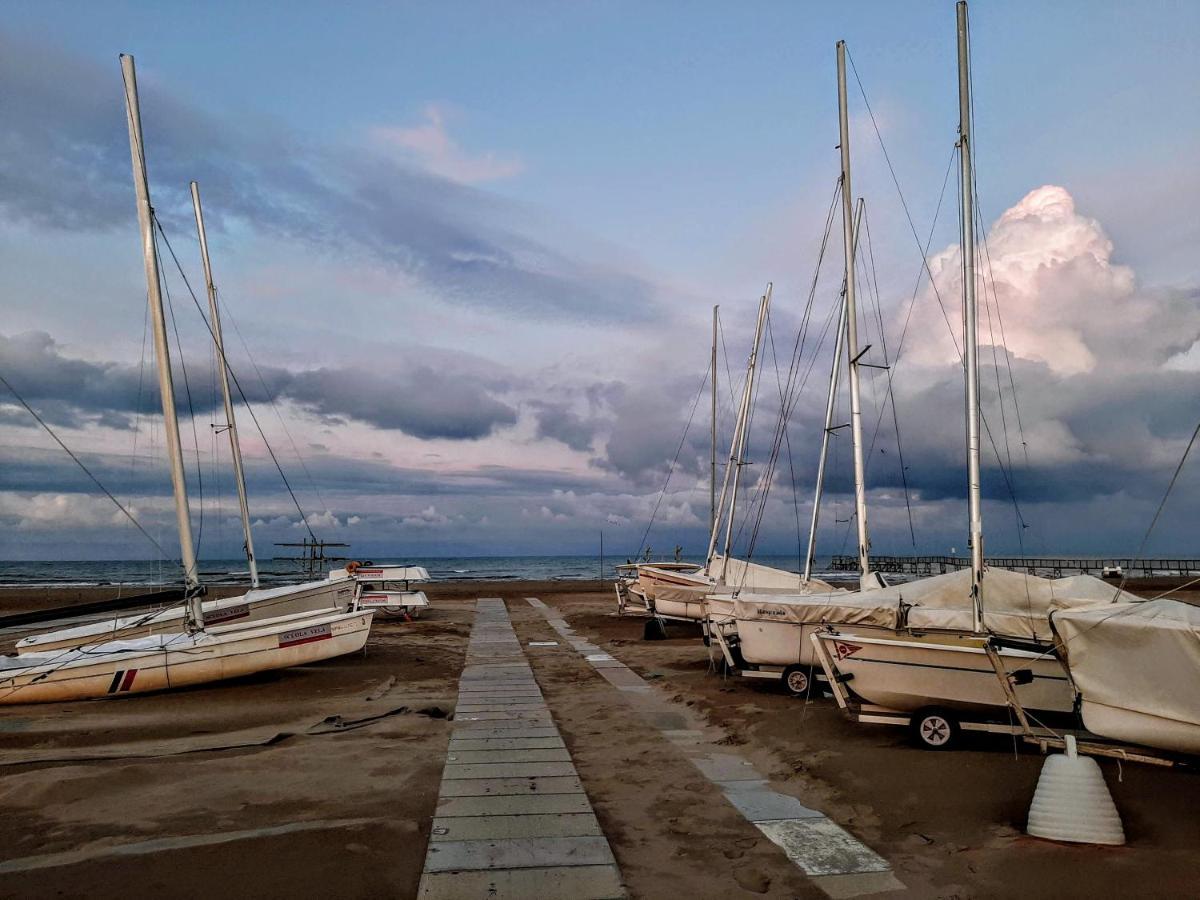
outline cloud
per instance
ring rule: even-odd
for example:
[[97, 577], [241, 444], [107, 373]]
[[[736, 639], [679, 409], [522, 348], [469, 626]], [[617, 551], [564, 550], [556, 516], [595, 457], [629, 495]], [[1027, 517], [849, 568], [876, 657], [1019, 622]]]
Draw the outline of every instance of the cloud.
[[[988, 231], [986, 248], [980, 247], [980, 337], [982, 343], [999, 343], [1003, 338], [1016, 357], [1045, 364], [1054, 375], [1089, 373], [1101, 367], [1137, 368], [1153, 359], [1155, 365], [1187, 350], [1200, 334], [1200, 311], [1195, 292], [1139, 291], [1133, 270], [1113, 260], [1114, 246], [1098, 221], [1079, 212], [1070, 193], [1061, 186], [1048, 185], [1036, 188], [1003, 213]], [[920, 363], [957, 359], [942, 314], [928, 294], [913, 322], [913, 358]], [[956, 244], [931, 257], [930, 265], [954, 329], [959, 329], [957, 312], [961, 288], [961, 255]], [[999, 314], [992, 306], [998, 298]]]
[[534, 401], [530, 404], [533, 409], [536, 423], [536, 435], [540, 438], [545, 438], [558, 441], [576, 451], [591, 451], [597, 432], [597, 422], [586, 419], [570, 409], [567, 404], [558, 402]]
[[320, 369], [294, 373], [282, 393], [303, 408], [319, 416], [335, 419], [352, 418], [381, 428], [398, 430], [420, 438], [475, 439], [486, 436], [500, 426], [515, 424], [517, 417], [516, 410], [490, 394], [484, 382], [475, 376], [449, 373], [422, 364], [408, 370], [375, 372], [358, 369]]
[[[561, 245], [550, 226], [518, 204], [362, 146], [312, 144], [259, 118], [237, 122], [210, 115], [178, 97], [149, 70], [138, 80], [153, 202], [168, 231], [191, 233], [191, 214], [186, 185], [196, 179], [205, 191], [207, 223], [214, 233], [237, 223], [260, 235], [305, 244], [312, 250], [353, 265], [364, 259], [404, 274], [429, 293], [452, 304], [523, 316], [556, 316], [585, 321], [643, 321], [661, 315], [655, 287], [640, 276]], [[39, 229], [96, 232], [133, 228], [134, 208], [120, 74], [115, 62], [103, 67], [63, 51], [0, 33], [0, 81], [6, 85], [5, 126], [0, 155], [0, 215]]]
[[411, 127], [381, 126], [372, 129], [371, 136], [382, 148], [398, 153], [402, 159], [414, 159], [432, 172], [457, 182], [472, 184], [508, 178], [520, 174], [525, 167], [519, 159], [508, 157], [499, 157], [490, 152], [472, 156], [466, 152], [446, 130], [446, 112], [438, 104], [430, 104], [423, 110], [425, 122]]
[[403, 517], [400, 521], [402, 525], [409, 527], [426, 528], [450, 524], [450, 518], [438, 512], [437, 508], [431, 504], [415, 514]]
[[[401, 431], [420, 438], [477, 439], [517, 420], [516, 410], [493, 395], [501, 381], [471, 373], [469, 361], [463, 364], [468, 371], [453, 372], [454, 358], [444, 354], [437, 369], [420, 363], [375, 371], [353, 368], [326, 368], [296, 371], [270, 366], [258, 367], [270, 395], [255, 381], [244, 377], [240, 382], [252, 404], [265, 404], [273, 397], [294, 402], [300, 408], [326, 420], [355, 420], [384, 429]], [[92, 362], [65, 356], [62, 347], [45, 332], [31, 332], [9, 337], [0, 334], [0, 370], [33, 407], [51, 423], [71, 427], [96, 424], [112, 428], [130, 428], [134, 414], [157, 408], [157, 383], [151, 368], [141, 374], [136, 366], [106, 361]], [[198, 415], [211, 414], [219, 405], [214, 392], [194, 392], [190, 402]], [[24, 409], [0, 407], [0, 421], [33, 426], [33, 420]], [[182, 414], [188, 411], [181, 379], [177, 381], [177, 406]], [[310, 443], [310, 449], [326, 453], [326, 444]], [[192, 372], [208, 370], [192, 362]], [[419, 357], [421, 348], [409, 347]]]

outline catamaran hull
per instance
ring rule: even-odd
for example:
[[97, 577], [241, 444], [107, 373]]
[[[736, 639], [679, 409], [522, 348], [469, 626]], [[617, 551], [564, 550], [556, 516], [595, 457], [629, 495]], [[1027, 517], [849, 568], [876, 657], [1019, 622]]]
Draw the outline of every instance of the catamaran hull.
[[[845, 685], [864, 702], [908, 713], [934, 705], [981, 715], [995, 714], [1007, 706], [1006, 697], [996, 672], [983, 648], [970, 644], [956, 645], [950, 636], [937, 642], [877, 639], [863, 633], [819, 634], [837, 670], [849, 678]], [[1056, 658], [1015, 650], [1000, 650], [1006, 672], [1031, 669], [1033, 681], [1015, 687], [1019, 700], [1028, 711], [1068, 713], [1073, 709], [1073, 695], [1066, 675]]]
[[[241, 596], [205, 601], [203, 607], [206, 624], [213, 626], [254, 623], [291, 614], [349, 609], [353, 602], [354, 582], [347, 580], [325, 580], [281, 588], [250, 592]], [[183, 629], [184, 613], [182, 606], [175, 605], [155, 612], [42, 633], [23, 639], [16, 648], [19, 655], [44, 652], [115, 640], [128, 640], [160, 634], [177, 633]]]
[[[747, 664], [759, 666], [789, 666], [793, 665], [816, 666], [820, 664], [810, 636], [828, 627], [821, 623], [795, 623], [776, 621], [737, 619], [736, 625], [741, 655]], [[894, 630], [881, 627], [855, 625], [855, 633], [876, 637], [894, 635]]]
[[1153, 715], [1134, 710], [1109, 706], [1084, 699], [1081, 705], [1081, 713], [1084, 725], [1088, 731], [1116, 741], [1127, 742], [1173, 752], [1200, 755], [1200, 725]]
[[21, 670], [0, 671], [0, 704], [25, 704], [104, 699], [202, 684], [319, 661], [362, 650], [369, 635], [372, 613], [356, 612], [307, 616], [289, 616], [257, 626], [237, 627], [221, 634], [219, 629], [198, 639], [183, 634], [164, 649], [145, 651], [105, 651], [105, 643], [86, 649], [96, 659], [66, 664], [51, 662]]

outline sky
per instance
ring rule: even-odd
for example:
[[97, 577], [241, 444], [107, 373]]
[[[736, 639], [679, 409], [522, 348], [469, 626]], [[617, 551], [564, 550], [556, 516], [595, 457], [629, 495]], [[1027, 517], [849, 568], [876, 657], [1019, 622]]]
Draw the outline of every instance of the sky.
[[[871, 348], [863, 393], [868, 436], [868, 519], [875, 553], [962, 552], [966, 531], [957, 198], [953, 156], [957, 125], [954, 3], [610, 3], [282, 4], [6, 3], [0, 11], [0, 302], [0, 371], [172, 556], [177, 552], [152, 358], [144, 344], [146, 304], [117, 53], [136, 56], [153, 205], [192, 288], [203, 286], [187, 182], [201, 185], [230, 364], [255, 413], [238, 406], [258, 555], [309, 532], [371, 556], [592, 553], [633, 554], [645, 546], [700, 555], [707, 539], [710, 444], [706, 379], [713, 305], [721, 305], [719, 456], [725, 458], [759, 296], [772, 284], [772, 307], [736, 531], [742, 552], [794, 554], [807, 532], [843, 259], [838, 216], [821, 251], [839, 169], [834, 43], [848, 41], [853, 192], [867, 203], [858, 256], [861, 331]], [[993, 553], [1194, 554], [1200, 463], [1186, 466], [1148, 541], [1145, 534], [1200, 414], [1200, 174], [1200, 6], [1192, 3], [978, 3], [971, 7], [980, 270], [986, 550]], [[10, 397], [0, 396], [0, 559], [150, 558], [159, 553]], [[165, 246], [164, 269], [179, 340], [173, 356], [201, 557], [236, 557], [242, 543], [208, 333]], [[852, 551], [848, 435], [836, 432], [818, 552]], [[780, 397], [799, 330], [805, 326], [791, 417], [777, 435]], [[275, 471], [268, 442], [289, 480], [306, 522]]]

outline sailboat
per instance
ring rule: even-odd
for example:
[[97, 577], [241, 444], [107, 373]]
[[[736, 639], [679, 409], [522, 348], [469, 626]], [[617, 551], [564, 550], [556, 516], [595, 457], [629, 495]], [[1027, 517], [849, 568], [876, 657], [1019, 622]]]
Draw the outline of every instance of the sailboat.
[[[790, 693], [801, 695], [808, 693], [811, 671], [816, 662], [807, 637], [810, 629], [830, 621], [895, 627], [894, 602], [872, 600], [871, 593], [885, 586], [880, 574], [871, 570], [860, 391], [860, 358], [857, 323], [855, 254], [862, 201], [854, 212], [853, 201], [844, 42], [837, 43], [840, 150], [841, 173], [839, 177], [843, 226], [844, 275], [815, 491], [804, 570], [799, 579], [800, 591], [760, 591], [753, 585], [741, 586], [729, 596], [709, 595], [710, 608], [729, 660], [747, 677], [781, 677]], [[855, 516], [860, 574], [858, 594], [840, 590], [812, 576], [817, 531], [843, 351], [847, 356], [855, 494]]]
[[369, 635], [373, 613], [356, 610], [326, 609], [298, 612], [234, 624], [206, 624], [191, 530], [187, 492], [159, 274], [133, 56], [121, 55], [134, 180], [161, 399], [187, 599], [174, 630], [122, 639], [104, 638], [96, 642], [24, 653], [0, 659], [0, 705], [106, 698], [210, 682], [325, 659], [362, 649]]
[[[361, 604], [362, 589], [354, 581], [329, 578], [261, 590], [250, 516], [238, 428], [230, 387], [229, 368], [225, 353], [217, 293], [212, 273], [199, 187], [193, 180], [190, 189], [207, 292], [210, 329], [215, 351], [226, 419], [225, 430], [229, 439], [246, 557], [252, 588], [245, 594], [202, 602], [205, 620], [209, 625], [257, 622], [268, 618], [303, 612], [350, 610]], [[22, 639], [16, 646], [18, 654], [41, 653], [107, 640], [127, 640], [177, 632], [184, 626], [185, 611], [176, 605], [153, 612], [123, 617], [42, 633]]]
[[[959, 713], [990, 715], [1006, 706], [1008, 701], [987, 648], [992, 635], [1022, 639], [1024, 648], [1011, 641], [995, 650], [1024, 708], [1040, 712], [1068, 713], [1073, 709], [1073, 691], [1053, 651], [1048, 622], [1053, 608], [1085, 608], [1113, 601], [1113, 589], [1088, 576], [1054, 580], [986, 568], [984, 561], [980, 476], [980, 405], [978, 383], [978, 354], [970, 83], [967, 3], [957, 3], [961, 233], [963, 294], [970, 570], [900, 586], [894, 593], [903, 599], [922, 594], [934, 602], [909, 609], [901, 631], [827, 627], [814, 636], [850, 691], [867, 703], [902, 712], [940, 711], [937, 718], [918, 717], [921, 727], [931, 729], [927, 746], [937, 746], [954, 732], [949, 720]], [[1128, 594], [1116, 599], [1133, 600]]]
[[[746, 452], [758, 357], [774, 288], [769, 284], [760, 300], [755, 331], [725, 473], [719, 498], [715, 503], [715, 451], [713, 457], [710, 493], [710, 537], [704, 565], [684, 570], [652, 564], [639, 565], [632, 592], [644, 598], [648, 608], [660, 618], [696, 622], [728, 618], [732, 612], [732, 591], [744, 588], [793, 592], [805, 589], [805, 581], [800, 574], [732, 557], [731, 550], [742, 468], [746, 465]], [[715, 331], [714, 327], [713, 444], [715, 448]], [[722, 524], [724, 528], [723, 547], [718, 553]], [[831, 587], [819, 581], [818, 589]]]

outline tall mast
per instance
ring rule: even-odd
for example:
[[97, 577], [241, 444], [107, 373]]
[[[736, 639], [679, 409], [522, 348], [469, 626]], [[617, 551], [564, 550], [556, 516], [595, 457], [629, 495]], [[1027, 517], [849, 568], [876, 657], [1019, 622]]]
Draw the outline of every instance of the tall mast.
[[211, 329], [216, 351], [226, 419], [226, 427], [229, 436], [244, 537], [244, 550], [248, 563], [253, 589], [260, 585], [251, 529], [242, 457], [234, 410], [230, 390], [228, 368], [223, 343], [223, 338], [216, 290], [212, 275], [199, 189], [197, 182], [191, 181], [190, 186], [208, 298]]
[[177, 521], [181, 555], [188, 598], [188, 623], [190, 628], [203, 628], [203, 622], [197, 566], [193, 544], [181, 441], [176, 410], [170, 356], [159, 279], [159, 265], [153, 231], [153, 217], [146, 170], [134, 60], [131, 55], [122, 54], [120, 58], [125, 89], [125, 95], [133, 174], [148, 293], [149, 315], [152, 324], [160, 390]]
[[837, 73], [841, 166], [841, 182], [846, 305], [846, 347], [849, 363], [850, 408], [854, 467], [856, 517], [860, 571], [860, 584], [865, 588], [870, 572], [869, 552], [870, 546], [867, 517], [865, 477], [860, 396], [859, 361], [861, 354], [858, 344], [855, 281], [855, 246], [850, 165], [850, 153], [846, 77], [845, 42], [837, 42]]
[[[724, 513], [731, 482], [739, 468], [739, 461], [741, 435], [747, 418], [750, 399], [750, 383], [755, 364], [758, 343], [761, 333], [768, 296], [764, 295], [760, 300], [760, 304], [754, 344], [748, 364], [742, 399], [738, 409], [728, 460], [717, 505], [717, 515], [710, 536], [709, 545], [706, 554], [705, 571], [711, 575], [709, 569], [716, 550], [720, 520]], [[732, 520], [732, 509], [729, 516]]]
[[968, 507], [971, 554], [973, 620], [974, 630], [978, 632], [982, 627], [982, 589], [984, 558], [982, 527], [980, 462], [980, 402], [978, 384], [977, 313], [975, 290], [975, 248], [971, 130], [971, 90], [969, 64], [969, 33], [967, 3], [961, 0], [957, 5], [958, 79], [960, 121], [959, 125], [961, 221], [961, 256], [962, 260], [966, 428], [968, 467]]
[[[846, 320], [846, 290], [844, 281], [842, 288], [838, 323], [836, 333], [834, 354], [830, 374], [824, 427], [822, 437], [815, 491], [810, 523], [810, 533], [804, 568], [803, 581], [808, 582], [811, 578], [815, 552], [820, 506], [822, 499], [829, 444], [833, 431], [833, 419], [843, 351], [845, 346]], [[856, 245], [859, 225], [865, 202], [860, 198], [855, 212], [854, 227]]]
[[718, 356], [717, 351], [718, 329], [718, 316], [719, 306], [714, 305], [713, 310], [712, 344], [711, 353], [711, 437], [710, 486], [710, 534], [716, 527], [716, 484], [717, 462], [717, 414], [718, 392], [717, 370]]
[[736, 459], [731, 463], [734, 470], [733, 482], [726, 527], [720, 584], [726, 583], [729, 558], [732, 542], [738, 492], [741, 479], [741, 469], [745, 462], [745, 450], [748, 438], [750, 408], [752, 404], [757, 358], [761, 343], [764, 326], [772, 297], [773, 285], [769, 283], [766, 291], [761, 300], [753, 344], [749, 360], [741, 410], [741, 425], [737, 440]]

